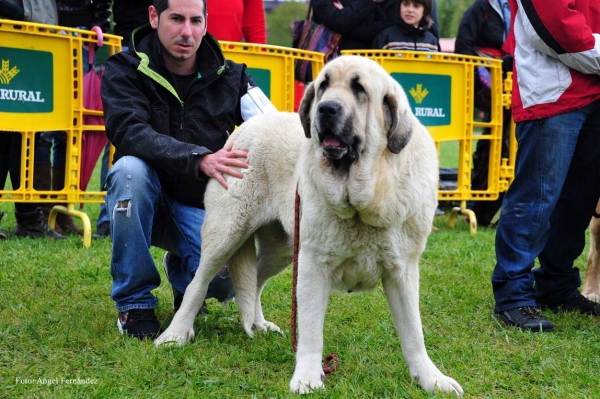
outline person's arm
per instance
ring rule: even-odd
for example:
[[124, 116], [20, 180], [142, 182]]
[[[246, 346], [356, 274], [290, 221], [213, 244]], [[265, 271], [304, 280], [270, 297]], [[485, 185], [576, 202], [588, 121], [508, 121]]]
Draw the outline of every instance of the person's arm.
[[377, 34], [377, 35], [371, 44], [371, 48], [374, 49], [383, 49], [390, 41], [388, 37], [388, 30], [386, 29]]
[[348, 5], [344, 5], [341, 10], [334, 6], [334, 0], [313, 0], [312, 3], [314, 17], [315, 21], [324, 25], [335, 32], [342, 34], [347, 34], [360, 27], [360, 25], [374, 8], [378, 4], [372, 0], [357, 0]]
[[111, 25], [110, 18], [112, 12], [111, 10], [112, 0], [93, 0], [93, 8], [91, 22], [92, 27], [94, 26], [98, 26], [101, 28], [102, 32], [107, 33], [110, 29]]
[[585, 74], [600, 74], [600, 33], [594, 33], [585, 16], [580, 10], [575, 9], [574, 0], [522, 0], [519, 8], [517, 18], [521, 19], [524, 34], [533, 49], [560, 60], [567, 66]]
[[244, 11], [242, 29], [244, 38], [246, 42], [251, 43], [266, 44], [266, 28], [264, 8], [262, 0], [244, 0]]
[[166, 134], [161, 134], [154, 130], [150, 123], [152, 119], [168, 118], [169, 109], [153, 109], [151, 104], [144, 92], [144, 85], [133, 67], [125, 61], [126, 53], [119, 53], [109, 58], [104, 71], [101, 88], [101, 92], [107, 137], [120, 154], [134, 156], [144, 160], [153, 167], [172, 175], [190, 175], [200, 178], [204, 178], [198, 173], [199, 163], [203, 156], [212, 152], [206, 148], [193, 144], [181, 142]]
[[[481, 2], [477, 1], [470, 6], [464, 13], [460, 23], [455, 43], [455, 53], [476, 56], [475, 46], [477, 39], [480, 34], [485, 18], [485, 10], [482, 9]], [[484, 2], [485, 6], [487, 6], [487, 2]]]

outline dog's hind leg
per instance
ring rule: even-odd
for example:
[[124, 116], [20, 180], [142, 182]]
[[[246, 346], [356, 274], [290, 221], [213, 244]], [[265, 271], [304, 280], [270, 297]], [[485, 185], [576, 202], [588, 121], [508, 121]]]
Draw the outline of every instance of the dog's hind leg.
[[600, 219], [595, 217], [591, 219], [590, 228], [590, 251], [588, 257], [587, 269], [584, 286], [582, 292], [582, 294], [590, 300], [597, 302], [600, 302]]
[[235, 289], [235, 300], [242, 316], [242, 325], [247, 334], [252, 337], [253, 333], [252, 328], [255, 315], [255, 308], [254, 306], [257, 287], [256, 258], [256, 253], [254, 236], [252, 234], [229, 260], [229, 266], [231, 278]]
[[270, 330], [282, 333], [281, 329], [275, 324], [265, 319], [262, 308], [261, 295], [267, 280], [284, 270], [292, 261], [292, 248], [290, 248], [288, 241], [288, 237], [279, 223], [266, 226], [257, 231], [256, 235], [258, 248], [257, 269], [258, 274], [257, 281], [257, 288], [255, 305], [254, 322], [255, 329], [259, 331], [266, 331]]
[[419, 271], [418, 264], [419, 254], [412, 253], [402, 258], [396, 259], [397, 271], [383, 276], [382, 280], [392, 317], [401, 342], [402, 351], [411, 375], [419, 384], [425, 390], [432, 393], [437, 390], [447, 393], [454, 393], [460, 395], [464, 392], [460, 385], [453, 379], [443, 374], [429, 358], [425, 346], [419, 309]]

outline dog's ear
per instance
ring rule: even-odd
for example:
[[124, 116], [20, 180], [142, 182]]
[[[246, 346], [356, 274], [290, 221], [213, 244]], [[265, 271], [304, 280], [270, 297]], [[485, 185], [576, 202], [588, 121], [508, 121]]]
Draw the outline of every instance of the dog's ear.
[[406, 105], [405, 107], [401, 107], [399, 103], [399, 98], [397, 93], [387, 93], [384, 97], [383, 101], [384, 113], [384, 120], [387, 131], [388, 142], [387, 147], [392, 153], [397, 154], [408, 144], [412, 134], [410, 114], [408, 116], [408, 101], [405, 101]]
[[304, 94], [299, 107], [298, 111], [300, 118], [305, 134], [307, 138], [311, 138], [311, 124], [310, 113], [313, 100], [315, 95], [314, 82], [312, 82], [305, 87]]

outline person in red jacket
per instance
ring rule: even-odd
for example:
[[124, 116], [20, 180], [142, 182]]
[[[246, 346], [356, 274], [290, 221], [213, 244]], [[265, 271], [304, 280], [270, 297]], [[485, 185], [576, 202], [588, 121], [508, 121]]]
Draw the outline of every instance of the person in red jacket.
[[223, 0], [206, 0], [207, 5], [207, 9], [209, 13], [207, 20], [208, 27], [207, 31], [220, 41], [230, 41], [239, 42], [244, 41], [249, 43], [266, 44], [266, 31], [265, 14], [262, 0], [228, 0], [225, 5]]
[[[492, 278], [496, 317], [509, 326], [532, 331], [553, 331], [553, 324], [540, 313], [539, 309], [561, 310], [600, 316], [600, 305], [589, 300], [579, 293], [580, 273], [573, 263], [584, 249], [586, 237], [585, 232], [600, 196], [600, 72], [600, 2], [581, 0], [510, 0], [512, 28], [504, 45], [506, 51], [514, 55], [512, 104], [518, 147], [514, 179], [505, 196], [496, 235], [496, 252], [497, 262]], [[540, 267], [532, 271], [536, 257]]]

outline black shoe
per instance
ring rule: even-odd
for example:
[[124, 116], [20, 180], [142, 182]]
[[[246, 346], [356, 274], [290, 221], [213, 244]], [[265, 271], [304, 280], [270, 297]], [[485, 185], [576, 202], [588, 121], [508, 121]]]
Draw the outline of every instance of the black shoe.
[[536, 307], [526, 306], [508, 310], [508, 311], [494, 313], [497, 319], [510, 326], [535, 332], [548, 332], [553, 331], [553, 324], [545, 318]]
[[141, 340], [148, 338], [155, 338], [162, 332], [162, 328], [158, 320], [155, 315], [154, 309], [132, 309], [125, 312], [119, 312], [117, 326], [121, 334], [127, 334], [128, 336], [137, 338]]
[[[172, 268], [174, 263], [181, 260], [167, 251], [163, 257], [163, 267], [168, 280], [169, 278], [169, 268]], [[173, 295], [173, 309], [176, 313], [178, 311], [183, 301], [184, 293], [178, 290], [171, 284]], [[204, 301], [198, 314], [207, 314], [208, 310], [206, 306], [206, 302]]]
[[43, 217], [43, 212], [39, 209], [34, 211], [25, 213], [19, 212], [15, 212], [15, 215], [17, 222], [14, 233], [18, 237], [41, 238], [47, 237], [58, 240], [66, 239], [67, 237], [61, 234], [49, 227]]
[[587, 314], [595, 316], [600, 316], [600, 304], [592, 301], [588, 299], [581, 294], [579, 294], [561, 303], [554, 305], [540, 304], [541, 309], [547, 309], [551, 310], [555, 312], [561, 311], [574, 311], [578, 312], [582, 314]]
[[106, 221], [101, 223], [97, 229], [96, 233], [92, 234], [92, 238], [96, 239], [110, 237], [111, 232], [110, 221]]

